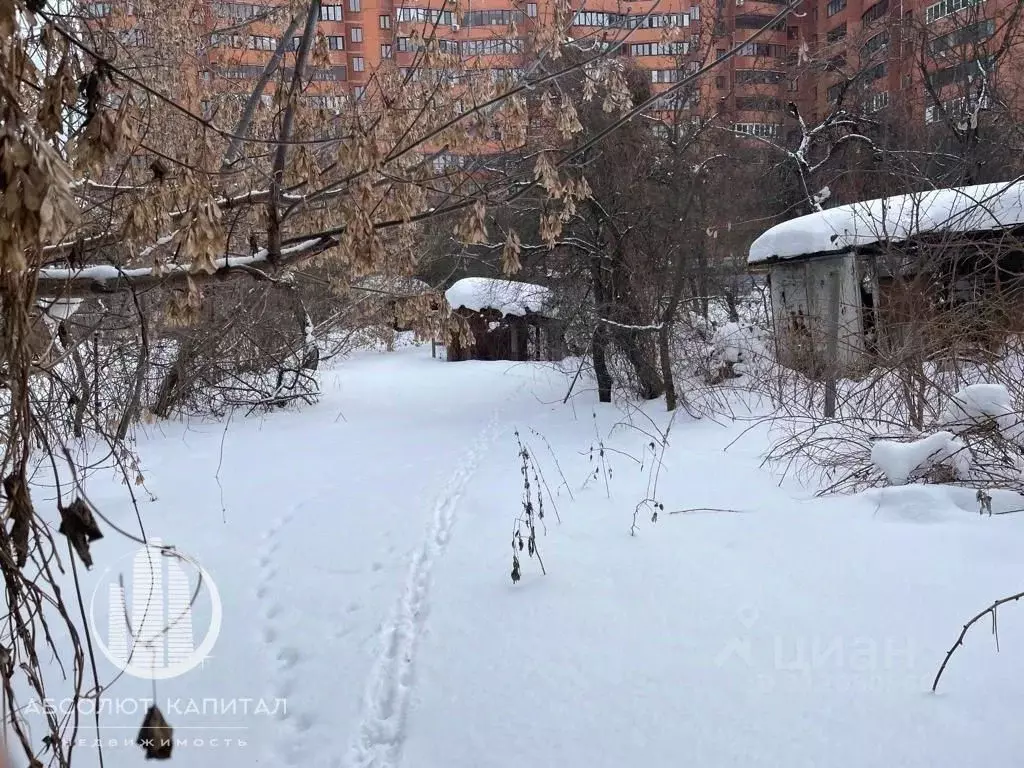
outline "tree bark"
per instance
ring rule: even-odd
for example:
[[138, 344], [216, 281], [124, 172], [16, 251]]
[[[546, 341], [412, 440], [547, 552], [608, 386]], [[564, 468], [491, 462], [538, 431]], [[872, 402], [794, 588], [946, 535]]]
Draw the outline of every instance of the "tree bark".
[[659, 351], [667, 410], [674, 411], [677, 406], [677, 397], [671, 365], [670, 334], [670, 325], [664, 322], [658, 332]]
[[[592, 357], [598, 388], [599, 402], [610, 403], [613, 381], [607, 365], [607, 348], [609, 335], [606, 323], [597, 321], [592, 340]], [[591, 259], [591, 268], [596, 311], [599, 318], [608, 308], [605, 285], [602, 273], [602, 256], [594, 255]]]

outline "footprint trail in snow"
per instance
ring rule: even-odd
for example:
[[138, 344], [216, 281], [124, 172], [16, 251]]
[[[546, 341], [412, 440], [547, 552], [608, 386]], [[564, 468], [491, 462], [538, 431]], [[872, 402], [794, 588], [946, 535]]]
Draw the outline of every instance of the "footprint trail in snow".
[[428, 612], [432, 570], [449, 541], [461, 497], [484, 455], [499, 433], [498, 417], [495, 413], [449, 480], [435, 504], [424, 542], [414, 553], [405, 587], [396, 610], [384, 626], [378, 657], [375, 661], [366, 690], [362, 713], [346, 762], [349, 768], [393, 768], [397, 765], [405, 733], [405, 723], [413, 678], [417, 645]]
[[303, 757], [303, 736], [313, 725], [313, 718], [307, 714], [289, 711], [294, 701], [295, 671], [302, 658], [297, 649], [282, 642], [279, 621], [283, 608], [275, 592], [278, 572], [275, 563], [275, 555], [280, 545], [280, 531], [293, 520], [295, 508], [274, 522], [264, 534], [257, 561], [258, 579], [256, 594], [260, 609], [261, 637], [270, 661], [272, 672], [270, 683], [269, 697], [284, 701], [285, 705], [274, 711], [277, 722], [275, 727], [276, 735], [272, 748], [274, 752], [272, 764], [296, 766], [305, 764]]

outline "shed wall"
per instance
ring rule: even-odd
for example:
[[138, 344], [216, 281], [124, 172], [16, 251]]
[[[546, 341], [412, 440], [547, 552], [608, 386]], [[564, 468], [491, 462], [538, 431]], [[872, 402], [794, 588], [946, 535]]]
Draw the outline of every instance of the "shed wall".
[[836, 362], [840, 368], [847, 368], [859, 361], [864, 352], [863, 316], [860, 278], [857, 262], [851, 254], [838, 257], [776, 264], [771, 271], [771, 295], [779, 358], [784, 365], [813, 373], [823, 371], [829, 360], [828, 350], [830, 321], [833, 316], [834, 289], [832, 280], [838, 280], [838, 303], [835, 309], [837, 324]]

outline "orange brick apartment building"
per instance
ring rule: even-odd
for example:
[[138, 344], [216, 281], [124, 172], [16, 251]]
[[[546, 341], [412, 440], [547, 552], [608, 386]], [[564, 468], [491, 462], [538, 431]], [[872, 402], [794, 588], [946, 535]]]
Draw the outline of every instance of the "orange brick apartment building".
[[[574, 18], [568, 35], [582, 44], [623, 42], [615, 55], [626, 55], [649, 74], [653, 91], [661, 91], [738, 45], [741, 50], [701, 79], [698, 89], [680, 96], [671, 106], [696, 118], [715, 112], [738, 134], [781, 138], [791, 121], [785, 105], [795, 102], [809, 121], [826, 114], [846, 80], [855, 79], [845, 98], [866, 112], [902, 108], [922, 124], [935, 117], [933, 98], [925, 88], [922, 61], [940, 101], [957, 108], [969, 108], [972, 97], [962, 85], [976, 80], [992, 50], [1001, 42], [1016, 0], [802, 0], [794, 12], [752, 43], [742, 44], [786, 7], [783, 0], [642, 0], [627, 4], [609, 0], [573, 0]], [[443, 50], [459, 54], [468, 67], [515, 72], [523, 65], [520, 42], [510, 36], [513, 23], [519, 37], [550, 14], [550, 0], [462, 0], [458, 6], [438, 0], [322, 0], [319, 31], [327, 40], [327, 63], [313, 68], [310, 96], [328, 108], [340, 109], [347, 98], [360, 97], [383, 60], [392, 60], [400, 69], [414, 65], [413, 35], [416, 28], [438, 37]], [[211, 0], [206, 14], [210, 38], [200, 48], [200, 73], [206, 93], [246, 91], [272, 54], [288, 20], [272, 10], [282, 4], [279, 0], [245, 3]], [[96, 16], [111, 12], [109, 2], [90, 5]]]

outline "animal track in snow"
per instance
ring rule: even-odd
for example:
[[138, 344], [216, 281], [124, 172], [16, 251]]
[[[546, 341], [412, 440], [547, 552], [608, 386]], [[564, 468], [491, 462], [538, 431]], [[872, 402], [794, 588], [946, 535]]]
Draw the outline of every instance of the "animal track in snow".
[[293, 702], [289, 698], [295, 689], [295, 671], [302, 660], [301, 653], [294, 647], [280, 643], [281, 634], [278, 622], [284, 608], [275, 598], [277, 571], [274, 556], [280, 546], [280, 532], [293, 518], [294, 510], [274, 522], [262, 538], [263, 544], [257, 556], [258, 580], [255, 593], [259, 603], [262, 624], [261, 635], [272, 670], [269, 697], [286, 700], [284, 706], [274, 709], [278, 724], [272, 749], [274, 753], [269, 762], [276, 765], [308, 766], [309, 762], [303, 752], [303, 734], [315, 725], [315, 718], [312, 714], [292, 711]]

